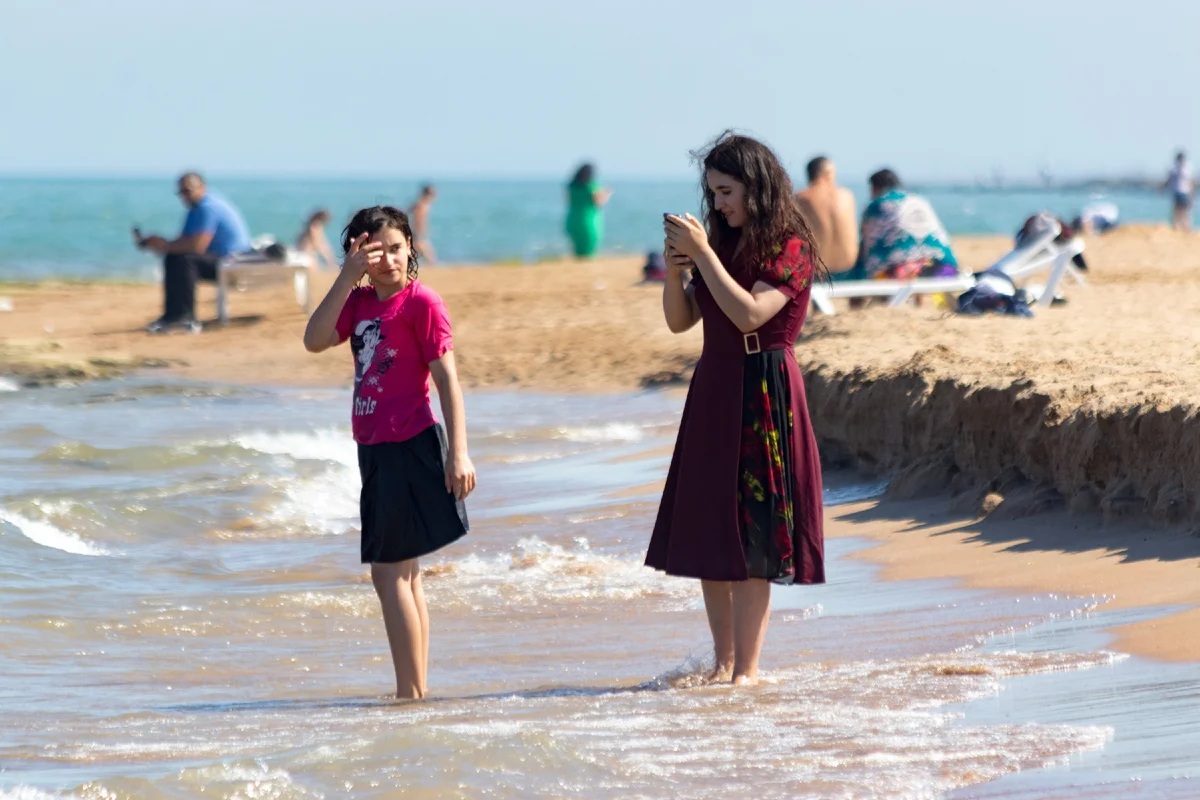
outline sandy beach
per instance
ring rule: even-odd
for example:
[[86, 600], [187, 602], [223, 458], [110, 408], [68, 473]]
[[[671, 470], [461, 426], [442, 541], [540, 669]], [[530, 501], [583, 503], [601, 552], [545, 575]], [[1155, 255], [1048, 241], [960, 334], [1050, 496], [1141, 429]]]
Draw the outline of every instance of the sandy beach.
[[[893, 478], [887, 501], [830, 513], [830, 536], [867, 536], [881, 542], [865, 556], [886, 565], [889, 578], [956, 577], [972, 586], [1103, 595], [1116, 607], [1196, 604], [1200, 540], [1195, 534], [1200, 448], [1194, 399], [1200, 389], [1200, 334], [1190, 322], [1200, 308], [1200, 239], [1159, 228], [1131, 226], [1087, 243], [1089, 287], [1069, 287], [1067, 305], [1038, 310], [1034, 319], [957, 317], [934, 308], [874, 309], [813, 318], [797, 346], [824, 455], [832, 465]], [[459, 369], [467, 389], [513, 388], [581, 392], [627, 391], [645, 386], [684, 385], [702, 343], [699, 330], [672, 337], [661, 322], [659, 287], [639, 284], [640, 261], [617, 259], [589, 263], [425, 269], [421, 278], [445, 297], [454, 318]], [[285, 286], [234, 294], [231, 326], [207, 328], [202, 335], [146, 336], [140, 328], [158, 312], [161, 291], [153, 285], [41, 285], [0, 287], [14, 309], [0, 314], [0, 372], [29, 385], [107, 375], [139, 367], [158, 367], [185, 378], [232, 383], [341, 386], [352, 376], [349, 355], [340, 349], [312, 357], [299, 344], [306, 317]], [[1200, 659], [1200, 644], [1190, 635], [1198, 610], [1119, 630], [1118, 649], [1171, 661]], [[1005, 238], [956, 239], [960, 261], [980, 269], [1010, 248]], [[202, 319], [213, 318], [212, 287], [203, 287], [199, 307]], [[333, 277], [327, 272], [316, 277], [317, 299]]]

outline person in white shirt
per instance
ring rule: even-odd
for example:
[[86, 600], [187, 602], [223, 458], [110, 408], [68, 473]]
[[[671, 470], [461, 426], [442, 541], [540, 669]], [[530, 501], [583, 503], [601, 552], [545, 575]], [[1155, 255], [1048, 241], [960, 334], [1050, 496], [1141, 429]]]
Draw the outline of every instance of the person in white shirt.
[[1169, 174], [1165, 187], [1173, 194], [1173, 210], [1172, 227], [1176, 230], [1190, 232], [1192, 228], [1192, 210], [1194, 191], [1194, 187], [1190, 165], [1184, 152], [1180, 151], [1176, 156], [1175, 163]]

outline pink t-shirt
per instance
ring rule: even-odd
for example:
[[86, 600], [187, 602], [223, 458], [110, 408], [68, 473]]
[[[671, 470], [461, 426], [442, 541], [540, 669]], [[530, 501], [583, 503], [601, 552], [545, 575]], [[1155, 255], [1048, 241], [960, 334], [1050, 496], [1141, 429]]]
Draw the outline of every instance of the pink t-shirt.
[[373, 287], [358, 287], [351, 292], [339, 317], [336, 328], [340, 342], [350, 339], [355, 362], [355, 376], [352, 413], [352, 428], [355, 441], [364, 444], [406, 441], [436, 423], [430, 401], [428, 364], [453, 349], [450, 317], [443, 301], [434, 291], [413, 279], [401, 292], [384, 301], [379, 300]]

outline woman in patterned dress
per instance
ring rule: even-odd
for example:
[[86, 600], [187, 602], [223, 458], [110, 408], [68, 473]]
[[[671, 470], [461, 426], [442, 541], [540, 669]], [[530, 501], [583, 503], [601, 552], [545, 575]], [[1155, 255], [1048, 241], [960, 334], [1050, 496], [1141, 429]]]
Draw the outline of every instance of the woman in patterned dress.
[[[668, 328], [677, 334], [703, 322], [704, 346], [691, 383], [664, 492], [645, 563], [669, 574], [700, 579], [715, 652], [714, 680], [731, 680], [735, 684], [755, 684], [770, 605], [770, 583], [809, 584], [824, 582], [821, 472], [801, 375], [792, 349], [808, 309], [812, 280], [827, 278], [809, 229], [795, 201], [791, 182], [773, 151], [752, 138], [726, 133], [696, 159], [702, 163], [703, 223], [690, 215], [667, 215], [664, 222], [668, 273], [662, 300]], [[683, 273], [692, 273], [685, 287]]]

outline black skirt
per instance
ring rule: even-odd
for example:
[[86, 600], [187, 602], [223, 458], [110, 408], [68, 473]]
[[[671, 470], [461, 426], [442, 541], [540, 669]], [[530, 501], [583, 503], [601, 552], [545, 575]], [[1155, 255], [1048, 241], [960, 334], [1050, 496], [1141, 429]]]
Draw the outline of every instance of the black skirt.
[[446, 436], [438, 423], [405, 442], [358, 445], [358, 456], [362, 485], [360, 499], [362, 563], [395, 563], [429, 554], [462, 537], [469, 529], [465, 505], [445, 489]]

